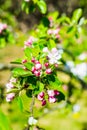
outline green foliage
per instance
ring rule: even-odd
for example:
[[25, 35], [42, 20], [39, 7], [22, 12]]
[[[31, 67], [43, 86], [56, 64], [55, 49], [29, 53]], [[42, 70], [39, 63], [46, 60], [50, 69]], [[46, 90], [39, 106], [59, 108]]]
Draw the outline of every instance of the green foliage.
[[3, 130], [12, 130], [9, 124], [8, 118], [4, 115], [4, 114], [0, 109], [0, 129]]
[[32, 0], [26, 1], [24, 0], [21, 7], [22, 7], [22, 11], [23, 9], [27, 14], [35, 11], [36, 9], [36, 8], [43, 14], [45, 14], [47, 11], [47, 6], [44, 0]]

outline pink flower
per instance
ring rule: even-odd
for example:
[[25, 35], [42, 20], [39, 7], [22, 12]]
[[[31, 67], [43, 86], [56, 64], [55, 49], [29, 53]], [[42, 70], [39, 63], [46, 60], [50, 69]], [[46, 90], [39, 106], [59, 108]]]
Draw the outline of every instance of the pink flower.
[[6, 101], [9, 102], [13, 100], [15, 96], [15, 93], [10, 93], [6, 95]]
[[35, 66], [36, 70], [38, 70], [42, 69], [42, 65], [39, 63], [38, 62]]
[[48, 101], [51, 103], [55, 103], [56, 102], [56, 98], [54, 97], [49, 97]]
[[54, 30], [53, 29], [53, 34], [56, 35], [59, 33], [60, 29], [58, 28]]
[[24, 42], [26, 43], [24, 43], [26, 48], [27, 45], [28, 46], [30, 47], [35, 39], [34, 37], [30, 36], [28, 40]]
[[16, 83], [17, 81], [17, 79], [13, 77], [10, 79], [11, 84], [12, 83]]
[[39, 93], [37, 97], [38, 99], [38, 100], [42, 101], [44, 97], [44, 92], [40, 92], [42, 93]]
[[14, 85], [10, 82], [6, 84], [6, 88], [9, 89], [14, 88]]
[[54, 90], [48, 90], [47, 92], [50, 97], [53, 97], [55, 95]]
[[46, 72], [47, 74], [51, 74], [52, 72], [51, 68], [47, 68], [49, 69], [46, 69]]
[[48, 36], [49, 35], [53, 34], [53, 30], [49, 29], [47, 32]]
[[42, 100], [42, 106], [46, 105], [46, 100]]

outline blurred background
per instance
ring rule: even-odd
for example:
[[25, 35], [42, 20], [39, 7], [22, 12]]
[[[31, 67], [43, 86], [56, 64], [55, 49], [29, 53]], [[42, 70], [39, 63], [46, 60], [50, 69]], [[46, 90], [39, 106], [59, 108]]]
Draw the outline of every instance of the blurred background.
[[[39, 118], [38, 126], [46, 130], [58, 130], [56, 129], [63, 130], [65, 129], [70, 130], [87, 130], [87, 116], [86, 118], [87, 110], [87, 24], [85, 24], [82, 28], [82, 33], [81, 31], [80, 37], [75, 40], [76, 43], [77, 44], [71, 44], [74, 40], [70, 39], [70, 41], [64, 41], [63, 48], [64, 46], [64, 55], [63, 55], [66, 60], [64, 61], [64, 65], [65, 69], [61, 70], [61, 67], [58, 74], [59, 79], [63, 82], [63, 87], [65, 95], [69, 98], [67, 103], [65, 102], [59, 103], [59, 105], [55, 104], [50, 108], [52, 109], [44, 108], [40, 108], [40, 106], [38, 102], [37, 102], [35, 110], [36, 116], [41, 115], [40, 120]], [[28, 117], [25, 112], [21, 112], [17, 103], [15, 99], [12, 103], [6, 103], [4, 93], [6, 84], [10, 78], [11, 74], [11, 70], [15, 67], [9, 63], [14, 60], [23, 56], [23, 53], [22, 48], [25, 40], [29, 37], [29, 33], [31, 29], [32, 29], [37, 26], [36, 25], [40, 23], [40, 21], [44, 15], [42, 15], [37, 9], [34, 13], [26, 14], [21, 8], [21, 6], [22, 0], [0, 0], [0, 22], [6, 23], [9, 27], [9, 31], [7, 31], [7, 38], [8, 36], [7, 42], [2, 38], [0, 36], [0, 130], [27, 130], [27, 123]], [[59, 16], [66, 16], [70, 18], [71, 18], [73, 13], [75, 9], [81, 8], [83, 12], [81, 17], [87, 18], [87, 1], [85, 0], [46, 0], [48, 11], [47, 9], [47, 13], [55, 11], [59, 11]], [[23, 95], [23, 101], [25, 105], [27, 110], [29, 109], [30, 99]], [[66, 43], [71, 42], [70, 46]], [[62, 38], [64, 38], [63, 35]], [[37, 130], [41, 128], [36, 129]], [[62, 36], [62, 31], [61, 34]], [[3, 129], [2, 127], [3, 124]]]

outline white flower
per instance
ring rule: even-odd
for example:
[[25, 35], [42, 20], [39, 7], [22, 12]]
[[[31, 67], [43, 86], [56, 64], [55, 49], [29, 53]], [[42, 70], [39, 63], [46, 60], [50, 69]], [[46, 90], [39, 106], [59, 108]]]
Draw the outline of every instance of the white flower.
[[86, 75], [87, 77], [87, 63], [83, 63], [76, 65], [76, 67], [72, 68], [71, 67], [71, 71], [73, 74], [79, 76], [82, 80]]
[[34, 119], [35, 118], [31, 116], [30, 118], [29, 116], [28, 123], [30, 125], [36, 125], [37, 121], [38, 120]]
[[56, 48], [53, 48], [52, 50], [48, 52], [48, 56], [49, 62], [50, 64], [54, 64], [58, 63], [58, 59], [59, 61], [61, 57], [61, 53], [59, 49], [58, 51]]
[[73, 112], [79, 112], [80, 110], [80, 106], [77, 104], [76, 103], [73, 107]]

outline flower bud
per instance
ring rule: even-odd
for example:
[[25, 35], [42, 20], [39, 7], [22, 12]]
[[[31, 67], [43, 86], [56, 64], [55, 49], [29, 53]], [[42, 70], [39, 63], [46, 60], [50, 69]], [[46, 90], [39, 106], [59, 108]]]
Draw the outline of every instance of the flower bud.
[[54, 90], [48, 90], [47, 92], [50, 97], [53, 97], [55, 95]]
[[46, 100], [42, 100], [42, 106], [46, 105]]
[[38, 100], [42, 101], [44, 97], [44, 92], [40, 92], [42, 93], [39, 93], [37, 97], [38, 99]]
[[49, 63], [47, 62], [44, 64], [46, 68], [49, 66]]
[[35, 61], [36, 61], [34, 57], [31, 59], [31, 62], [35, 63]]
[[40, 76], [40, 72], [38, 71], [34, 71], [35, 76], [38, 77]]
[[42, 69], [42, 65], [39, 63], [38, 62], [35, 66], [36, 70], [38, 70]]
[[57, 95], [59, 95], [60, 94], [58, 90], [54, 90], [54, 94]]
[[9, 102], [13, 100], [15, 96], [15, 93], [10, 93], [6, 95], [6, 101]]
[[25, 59], [21, 61], [23, 62], [21, 63], [26, 63], [28, 61]]
[[32, 67], [32, 72], [33, 74], [36, 70], [36, 68], [34, 67]]
[[47, 74], [51, 74], [52, 72], [51, 68], [47, 68], [49, 69], [46, 69], [46, 72]]

